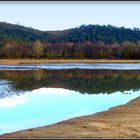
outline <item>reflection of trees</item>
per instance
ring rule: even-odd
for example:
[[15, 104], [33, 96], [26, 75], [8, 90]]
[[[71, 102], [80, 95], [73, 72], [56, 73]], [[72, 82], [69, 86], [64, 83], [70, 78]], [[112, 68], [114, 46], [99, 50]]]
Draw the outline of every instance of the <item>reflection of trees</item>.
[[33, 73], [34, 80], [39, 81], [44, 77], [44, 70], [34, 70]]
[[138, 90], [140, 87], [140, 71], [134, 70], [130, 71], [104, 70], [90, 70], [74, 69], [72, 70], [43, 70], [23, 71], [1, 71], [0, 74], [0, 79], [6, 79], [11, 81], [16, 89], [25, 90], [32, 90], [37, 88], [46, 87], [59, 87], [79, 91], [82, 93], [96, 94], [99, 93], [111, 93], [116, 91], [120, 91], [124, 92], [124, 90], [129, 90], [133, 89], [134, 90]]
[[131, 79], [137, 76], [135, 72], [134, 73], [131, 71], [127, 71], [122, 74], [123, 79]]

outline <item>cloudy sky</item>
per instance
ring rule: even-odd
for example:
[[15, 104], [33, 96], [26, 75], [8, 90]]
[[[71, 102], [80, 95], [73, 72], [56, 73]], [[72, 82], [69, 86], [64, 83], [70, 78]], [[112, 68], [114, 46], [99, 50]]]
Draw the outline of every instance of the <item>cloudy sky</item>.
[[18, 24], [38, 29], [43, 30], [59, 30], [77, 27], [84, 24], [86, 25], [91, 24], [108, 25], [106, 24], [114, 25], [118, 27], [124, 26], [125, 27], [131, 28], [136, 27], [140, 28], [140, 2], [93, 2], [71, 2], [59, 2], [61, 1], [55, 2], [41, 2], [37, 1], [39, 2], [0, 2], [0, 21], [2, 21], [10, 23]]

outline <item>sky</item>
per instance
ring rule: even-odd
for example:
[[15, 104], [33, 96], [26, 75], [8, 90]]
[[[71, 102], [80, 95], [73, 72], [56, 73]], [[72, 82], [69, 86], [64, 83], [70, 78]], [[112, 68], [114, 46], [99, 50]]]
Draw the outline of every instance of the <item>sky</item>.
[[90, 24], [109, 25], [107, 24], [114, 25], [114, 26], [121, 27], [123, 26], [127, 28], [131, 28], [135, 27], [140, 28], [140, 1], [138, 2], [118, 2], [112, 2], [94, 1], [88, 2], [76, 1], [78, 2], [59, 1], [55, 2], [57, 1], [50, 2], [52, 1], [37, 2], [33, 1], [27, 2], [28, 1], [20, 2], [13, 2], [15, 1], [7, 2], [9, 1], [2, 2], [1, 0], [0, 5], [0, 22], [5, 22], [10, 23], [17, 24], [45, 31], [54, 30], [60, 30], [72, 28], [77, 27], [84, 24], [86, 25]]

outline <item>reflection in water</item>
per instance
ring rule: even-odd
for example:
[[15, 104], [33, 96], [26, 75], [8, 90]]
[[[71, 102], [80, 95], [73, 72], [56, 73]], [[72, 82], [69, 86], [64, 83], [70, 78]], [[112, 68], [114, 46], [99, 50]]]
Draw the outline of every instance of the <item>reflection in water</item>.
[[0, 71], [0, 79], [10, 81], [11, 85], [15, 90], [26, 91], [32, 90], [44, 87], [64, 88], [67, 89], [78, 91], [81, 93], [95, 94], [104, 93], [110, 94], [113, 92], [119, 91], [123, 92], [126, 90], [138, 90], [140, 87], [140, 71], [136, 70], [131, 71], [127, 71], [107, 70], [90, 70], [74, 69], [72, 70], [44, 70], [24, 71], [17, 71], [19, 70], [13, 71]]
[[0, 80], [0, 98], [6, 98], [4, 97], [15, 95], [15, 94], [18, 95], [24, 92], [20, 91], [20, 93], [19, 92], [19, 91], [15, 89], [14, 89], [10, 82], [6, 80]]
[[95, 64], [94, 62], [94, 64], [90, 63], [89, 64], [87, 63], [58, 63], [52, 64], [47, 63], [46, 64], [42, 64], [34, 65], [36, 64], [31, 64], [25, 65], [27, 64], [19, 65], [0, 65], [0, 70], [35, 70], [39, 69], [52, 70], [62, 70], [66, 69], [64, 70], [73, 69], [89, 69], [93, 70], [100, 69], [122, 70], [140, 70], [140, 64], [136, 64], [132, 63], [128, 64], [129, 63], [122, 63], [124, 64], [117, 63], [113, 64], [115, 63], [102, 63], [98, 64], [100, 63]]
[[97, 70], [74, 69], [68, 70], [43, 70], [28, 70], [24, 71], [20, 70], [9, 71], [11, 70], [4, 71], [0, 71], [0, 134], [11, 132], [19, 130], [42, 126], [51, 124], [67, 119], [79, 116], [91, 114], [109, 109], [111, 107], [127, 103], [129, 101], [139, 96], [140, 96], [140, 71], [136, 70]]
[[87, 94], [81, 94], [78, 92], [66, 89], [60, 88], [39, 88], [41, 89], [37, 89], [30, 92], [29, 91], [19, 96], [14, 95], [13, 98], [9, 98], [1, 99], [0, 102], [0, 134], [17, 131], [20, 130], [37, 127], [52, 124], [60, 121], [79, 116], [91, 114], [109, 109], [111, 107], [118, 106], [116, 105], [124, 104], [140, 95], [139, 91], [134, 92], [129, 90], [132, 94], [124, 94], [120, 92], [118, 92], [110, 94], [91, 94], [93, 95]]
[[15, 95], [15, 96], [10, 97], [12, 98], [5, 98], [0, 100], [0, 108], [5, 108], [14, 107], [22, 103], [26, 102], [25, 98], [22, 98], [22, 96], [19, 96], [19, 97]]

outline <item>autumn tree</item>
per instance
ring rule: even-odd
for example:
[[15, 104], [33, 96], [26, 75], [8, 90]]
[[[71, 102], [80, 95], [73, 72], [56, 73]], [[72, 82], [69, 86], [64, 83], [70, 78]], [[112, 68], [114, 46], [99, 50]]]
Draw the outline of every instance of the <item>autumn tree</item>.
[[44, 48], [42, 43], [38, 40], [34, 42], [33, 47], [33, 56], [37, 57], [35, 58], [40, 58], [44, 53]]
[[4, 48], [5, 46], [4, 53], [7, 58], [12, 58], [14, 54], [14, 44], [11, 42], [7, 42], [9, 41], [6, 42]]
[[136, 47], [135, 43], [128, 41], [126, 41], [122, 43], [122, 45], [124, 52], [124, 57], [125, 59], [129, 59], [133, 57], [135, 50], [135, 45]]
[[81, 43], [75, 43], [73, 46], [73, 53], [74, 51], [73, 56], [75, 58], [84, 58], [84, 52], [83, 54], [84, 49], [83, 51], [84, 46], [83, 48], [84, 45]]

